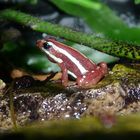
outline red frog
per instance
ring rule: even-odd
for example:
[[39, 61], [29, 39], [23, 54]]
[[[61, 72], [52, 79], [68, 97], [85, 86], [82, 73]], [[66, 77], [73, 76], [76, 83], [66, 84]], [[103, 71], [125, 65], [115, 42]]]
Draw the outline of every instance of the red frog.
[[62, 74], [62, 84], [65, 86], [67, 86], [68, 82], [68, 73], [74, 77], [75, 79], [76, 77], [76, 81], [79, 87], [84, 88], [90, 88], [94, 85], [98, 83], [107, 73], [108, 71], [107, 64], [104, 62], [102, 62], [97, 65], [85, 56], [76, 50], [70, 47], [59, 42], [54, 39], [48, 38], [50, 39], [46, 39], [38, 40], [36, 44], [47, 56], [50, 61], [54, 63], [57, 63], [60, 68], [61, 68]]

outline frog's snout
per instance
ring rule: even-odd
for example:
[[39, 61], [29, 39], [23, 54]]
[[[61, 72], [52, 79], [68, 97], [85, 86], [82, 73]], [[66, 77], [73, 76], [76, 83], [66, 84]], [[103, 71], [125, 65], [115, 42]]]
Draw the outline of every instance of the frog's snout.
[[47, 41], [43, 40], [38, 40], [36, 41], [36, 45], [38, 48], [42, 48], [44, 45], [43, 44]]

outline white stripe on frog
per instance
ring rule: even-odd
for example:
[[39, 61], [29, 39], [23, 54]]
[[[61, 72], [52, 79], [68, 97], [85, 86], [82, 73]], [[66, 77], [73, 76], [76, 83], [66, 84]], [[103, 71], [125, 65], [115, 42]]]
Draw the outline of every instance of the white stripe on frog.
[[[76, 65], [79, 70], [80, 70], [81, 74], [85, 74], [88, 70], [84, 69], [86, 68], [82, 66], [82, 65], [78, 60], [65, 50], [61, 48], [60, 48], [53, 43], [52, 42], [48, 42], [48, 44], [52, 46], [55, 50], [61, 53], [67, 57]], [[60, 58], [59, 57], [59, 59], [60, 59]]]
[[63, 60], [53, 55], [48, 51], [42, 47], [41, 49], [51, 58], [58, 63], [62, 63], [63, 61]]

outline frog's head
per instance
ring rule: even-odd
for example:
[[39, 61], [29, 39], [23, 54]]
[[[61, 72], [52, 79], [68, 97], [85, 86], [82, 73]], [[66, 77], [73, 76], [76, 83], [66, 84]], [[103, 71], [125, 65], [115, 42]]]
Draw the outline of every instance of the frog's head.
[[37, 40], [36, 45], [39, 49], [40, 49], [46, 54], [50, 61], [57, 63], [62, 63], [63, 61], [59, 58], [58, 47], [52, 42], [50, 42], [52, 41], [48, 39], [48, 40], [43, 39], [41, 40]]
[[36, 45], [38, 48], [48, 50], [51, 46], [52, 48], [52, 44], [49, 42], [43, 39], [41, 40], [37, 40]]

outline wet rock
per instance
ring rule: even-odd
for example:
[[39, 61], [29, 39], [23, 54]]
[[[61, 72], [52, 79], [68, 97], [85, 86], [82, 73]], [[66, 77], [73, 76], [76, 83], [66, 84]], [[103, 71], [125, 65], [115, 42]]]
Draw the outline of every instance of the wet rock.
[[34, 83], [34, 79], [30, 76], [27, 75], [19, 78], [16, 78], [14, 82], [14, 87], [15, 89], [26, 88], [31, 87]]
[[0, 79], [0, 90], [4, 89], [6, 85], [3, 81], [3, 80]]
[[0, 131], [3, 130], [9, 129], [13, 127], [13, 123], [11, 119], [10, 113], [9, 102], [8, 100], [4, 98], [4, 100], [1, 96], [0, 99]]

